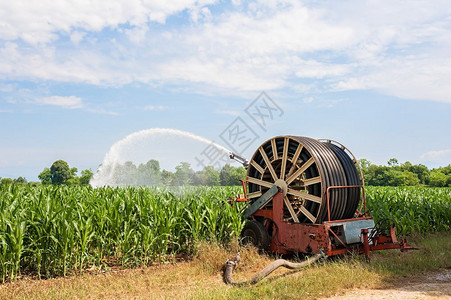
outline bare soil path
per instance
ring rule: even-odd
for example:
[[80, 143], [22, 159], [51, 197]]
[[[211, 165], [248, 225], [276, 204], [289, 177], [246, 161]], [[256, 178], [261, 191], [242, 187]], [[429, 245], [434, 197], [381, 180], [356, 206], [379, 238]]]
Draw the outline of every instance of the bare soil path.
[[407, 300], [416, 299], [421, 300], [425, 299], [429, 300], [436, 299], [451, 299], [451, 269], [446, 269], [440, 271], [428, 273], [421, 276], [407, 279], [392, 283], [392, 284], [386, 287], [378, 289], [360, 289], [349, 291], [342, 295], [335, 295], [327, 298], [323, 298], [323, 300], [365, 299], [368, 300]]

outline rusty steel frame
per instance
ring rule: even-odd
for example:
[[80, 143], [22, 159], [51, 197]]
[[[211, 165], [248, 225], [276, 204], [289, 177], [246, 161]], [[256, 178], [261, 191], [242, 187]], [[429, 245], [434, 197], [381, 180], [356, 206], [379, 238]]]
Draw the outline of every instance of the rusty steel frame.
[[[271, 229], [272, 233], [270, 245], [270, 250], [275, 253], [284, 254], [299, 252], [311, 254], [316, 254], [323, 250], [327, 256], [333, 256], [353, 252], [365, 254], [368, 260], [371, 251], [391, 249], [399, 249], [403, 251], [411, 250], [415, 248], [407, 244], [404, 239], [398, 242], [396, 238], [394, 227], [391, 227], [389, 236], [377, 236], [372, 238], [371, 244], [368, 235], [368, 229], [362, 229], [362, 239], [360, 243], [349, 245], [345, 243], [333, 232], [332, 228], [335, 223], [347, 221], [366, 220], [373, 219], [366, 215], [362, 217], [344, 220], [340, 220], [326, 221], [321, 224], [292, 223], [284, 221], [283, 214], [284, 197], [282, 192], [278, 192], [272, 199], [272, 209], [259, 209], [251, 216], [257, 219], [265, 219], [271, 221], [266, 223], [267, 230]], [[338, 245], [332, 241], [335, 237], [339, 241]]]

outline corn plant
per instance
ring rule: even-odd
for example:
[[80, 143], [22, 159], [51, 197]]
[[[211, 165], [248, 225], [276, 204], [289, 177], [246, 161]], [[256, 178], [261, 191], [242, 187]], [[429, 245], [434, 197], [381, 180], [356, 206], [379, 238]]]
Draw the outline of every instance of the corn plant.
[[451, 229], [451, 188], [406, 187], [369, 187], [366, 189], [367, 201], [369, 210], [376, 221], [385, 218], [393, 219], [397, 225], [397, 231], [402, 234], [410, 234], [415, 233], [424, 234], [429, 232], [446, 231]]
[[240, 189], [223, 187], [179, 188], [146, 188], [138, 187], [93, 189], [89, 187], [51, 186], [36, 187], [13, 185], [0, 185], [0, 276], [2, 281], [13, 279], [23, 272], [41, 277], [63, 276], [95, 266], [99, 267], [113, 265], [131, 266], [148, 265], [170, 254], [186, 253], [192, 250], [195, 243], [201, 240], [213, 240], [224, 243], [240, 233], [243, 222], [241, 215], [243, 206], [231, 209], [226, 199], [238, 193]]

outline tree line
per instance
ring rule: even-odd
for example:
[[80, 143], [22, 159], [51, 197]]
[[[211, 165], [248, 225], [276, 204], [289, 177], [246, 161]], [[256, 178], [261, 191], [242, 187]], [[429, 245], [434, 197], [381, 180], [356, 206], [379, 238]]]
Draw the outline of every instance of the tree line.
[[88, 185], [93, 173], [90, 169], [82, 170], [80, 176], [77, 176], [78, 170], [75, 166], [71, 168], [67, 162], [63, 160], [57, 160], [49, 167], [44, 168], [42, 172], [38, 176], [40, 182], [28, 182], [25, 177], [21, 176], [15, 179], [7, 178], [0, 178], [0, 184], [4, 185], [13, 184], [20, 184], [37, 185], [41, 184], [48, 185], [48, 184], [59, 185], [63, 184], [70, 185]]
[[[115, 165], [113, 170], [109, 170], [113, 173], [111, 184], [115, 186], [141, 185], [142, 186], [163, 185], [178, 186], [183, 185], [228, 186], [240, 184], [240, 180], [245, 178], [247, 170], [243, 167], [235, 167], [228, 164], [224, 165], [220, 170], [216, 169], [212, 166], [207, 166], [199, 171], [194, 171], [188, 162], [182, 162], [176, 166], [175, 171], [161, 170], [159, 161], [152, 159], [145, 163], [136, 165], [132, 162], [128, 161], [122, 164]], [[66, 161], [62, 160], [57, 160], [49, 167], [44, 168], [38, 176], [40, 182], [28, 182], [23, 176], [15, 179], [5, 178], [0, 178], [0, 184], [22, 184], [37, 185], [41, 184], [46, 185], [88, 185], [91, 179], [94, 174], [90, 169], [82, 170], [80, 176], [77, 175], [78, 171], [77, 167], [70, 167]], [[113, 168], [111, 165], [107, 167]]]
[[[239, 180], [245, 178], [246, 172], [244, 167], [236, 167], [226, 164], [219, 170], [209, 165], [198, 171], [194, 171], [188, 162], [182, 162], [176, 166], [175, 171], [161, 170], [158, 160], [151, 159], [146, 163], [136, 165], [130, 161], [115, 166], [113, 173], [113, 184], [118, 186], [137, 185], [147, 186], [154, 185], [170, 185], [175, 186], [184, 185], [227, 186], [240, 184]], [[420, 164], [415, 165], [409, 162], [399, 163], [397, 159], [393, 158], [384, 165], [376, 165], [365, 159], [360, 160], [366, 186], [420, 186], [443, 187], [451, 187], [451, 164], [445, 167], [429, 169], [424, 165]], [[7, 178], [0, 178], [0, 184], [24, 184], [37, 185], [41, 184], [66, 185], [88, 185], [93, 175], [90, 169], [82, 170], [78, 177], [78, 168], [71, 167], [63, 160], [57, 160], [50, 167], [46, 167], [38, 176], [40, 182], [34, 182], [28, 183], [24, 177], [19, 177], [15, 179]]]
[[425, 165], [419, 164], [415, 165], [408, 161], [404, 163], [400, 163], [396, 158], [392, 158], [387, 163], [387, 165], [376, 165], [365, 159], [361, 159], [360, 162], [364, 176], [365, 184], [372, 186], [419, 186], [444, 187], [451, 187], [451, 164], [445, 167], [434, 168], [430, 170]]
[[226, 164], [220, 169], [216, 169], [212, 166], [205, 166], [201, 171], [194, 171], [189, 163], [183, 161], [175, 167], [175, 173], [164, 169], [161, 170], [159, 162], [151, 158], [147, 163], [136, 165], [130, 161], [115, 166], [110, 172], [113, 172], [112, 184], [116, 186], [137, 185], [143, 186], [150, 185], [165, 185], [176, 186], [185, 185], [224, 186], [239, 185], [241, 180], [245, 179], [246, 174], [246, 170], [243, 166], [237, 167]]

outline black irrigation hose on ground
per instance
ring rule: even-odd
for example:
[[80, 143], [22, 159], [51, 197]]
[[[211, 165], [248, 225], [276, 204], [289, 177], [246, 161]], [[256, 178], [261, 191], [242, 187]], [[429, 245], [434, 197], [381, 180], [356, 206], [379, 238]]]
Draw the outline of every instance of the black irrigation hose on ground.
[[240, 257], [239, 252], [234, 259], [226, 261], [224, 268], [223, 279], [225, 283], [231, 285], [239, 287], [253, 285], [257, 283], [262, 280], [274, 271], [280, 267], [284, 267], [288, 269], [300, 271], [302, 269], [316, 262], [322, 258], [327, 257], [321, 249], [320, 253], [313, 256], [309, 258], [305, 261], [300, 263], [295, 263], [282, 259], [278, 259], [271, 263], [266, 267], [255, 275], [250, 279], [246, 281], [242, 282], [235, 282], [232, 277], [233, 271], [236, 266], [240, 263]]

